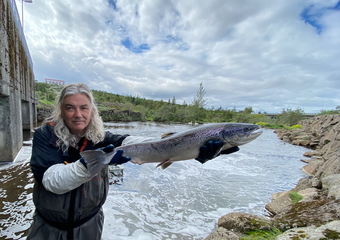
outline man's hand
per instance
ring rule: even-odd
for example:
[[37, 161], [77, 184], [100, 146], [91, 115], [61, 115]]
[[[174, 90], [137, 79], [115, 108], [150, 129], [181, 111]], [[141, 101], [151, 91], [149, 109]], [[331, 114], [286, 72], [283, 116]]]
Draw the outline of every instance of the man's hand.
[[[118, 150], [116, 154], [114, 155], [109, 164], [110, 165], [119, 165], [127, 162], [131, 160], [131, 158], [127, 156], [123, 156], [124, 151], [122, 150]], [[104, 152], [109, 153], [113, 151], [114, 150], [114, 146], [111, 144], [102, 149]]]
[[[218, 150], [221, 146], [221, 142], [219, 141], [210, 141], [205, 144], [206, 145], [201, 146], [199, 156], [195, 159], [198, 161], [202, 163], [202, 164], [208, 161], [209, 160], [213, 159]], [[239, 147], [236, 146], [222, 151], [221, 150], [220, 154], [228, 154], [233, 153], [239, 151]]]

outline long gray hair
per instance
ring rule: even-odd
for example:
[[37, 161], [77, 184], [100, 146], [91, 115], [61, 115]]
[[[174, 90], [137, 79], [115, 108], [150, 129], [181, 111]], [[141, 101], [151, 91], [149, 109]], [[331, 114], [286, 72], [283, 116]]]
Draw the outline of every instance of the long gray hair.
[[76, 84], [70, 84], [65, 86], [55, 101], [53, 111], [50, 117], [46, 118], [43, 122], [43, 124], [47, 124], [51, 122], [54, 127], [54, 132], [58, 138], [57, 142], [57, 146], [61, 147], [64, 153], [68, 148], [70, 146], [76, 146], [77, 142], [77, 137], [70, 133], [69, 129], [63, 119], [61, 110], [65, 97], [70, 96], [68, 95], [82, 94], [86, 95], [90, 101], [91, 112], [91, 119], [86, 129], [84, 136], [95, 144], [103, 140], [105, 135], [104, 130], [102, 119], [99, 115], [98, 110], [94, 102], [94, 99], [91, 91], [87, 85], [82, 83]]

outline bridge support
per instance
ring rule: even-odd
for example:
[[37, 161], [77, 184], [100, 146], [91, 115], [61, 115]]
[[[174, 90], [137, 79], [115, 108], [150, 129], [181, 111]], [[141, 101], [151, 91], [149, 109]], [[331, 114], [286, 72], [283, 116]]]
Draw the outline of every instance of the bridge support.
[[31, 131], [36, 123], [37, 117], [36, 118], [35, 83], [32, 62], [30, 57], [25, 38], [23, 34], [22, 30], [16, 9], [15, 2], [7, 0], [1, 0], [0, 5], [0, 93], [0, 162], [4, 162], [13, 161], [23, 145], [23, 129]]
[[0, 158], [0, 162], [13, 161], [15, 157], [20, 150], [22, 146], [23, 142], [22, 117], [20, 113], [18, 115], [18, 109], [20, 112], [21, 106], [20, 93], [17, 91], [15, 91], [10, 94], [11, 95], [6, 97], [2, 96], [0, 98], [0, 153], [1, 151]]

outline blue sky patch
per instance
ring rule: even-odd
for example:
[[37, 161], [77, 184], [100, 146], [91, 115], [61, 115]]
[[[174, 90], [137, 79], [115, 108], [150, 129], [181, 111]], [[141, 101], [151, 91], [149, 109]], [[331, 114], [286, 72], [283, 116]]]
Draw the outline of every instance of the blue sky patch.
[[303, 10], [300, 15], [302, 20], [306, 23], [307, 23], [314, 27], [319, 35], [322, 33], [323, 27], [319, 21], [320, 17], [324, 14], [326, 10], [336, 10], [336, 11], [340, 10], [340, 1], [338, 1], [336, 5], [333, 7], [324, 8], [316, 9], [314, 4], [312, 5], [311, 5]]
[[151, 48], [146, 44], [142, 44], [138, 46], [134, 46], [131, 42], [129, 38], [127, 38], [121, 41], [121, 42], [124, 47], [131, 51], [135, 53], [141, 53], [146, 50], [148, 50]]
[[190, 49], [189, 45], [185, 42], [184, 43], [182, 39], [172, 35], [167, 35], [165, 39], [164, 40], [165, 43], [171, 43], [175, 44], [177, 50], [184, 51], [186, 51]]
[[322, 16], [322, 12], [321, 8], [319, 11], [313, 11], [313, 9], [314, 5], [312, 5], [307, 8], [304, 9], [300, 15], [302, 19], [305, 23], [307, 23], [316, 28], [317, 33], [320, 35], [322, 31], [323, 26], [319, 23], [318, 22], [319, 18]]
[[108, 0], [110, 6], [116, 11], [117, 11], [117, 4], [116, 6], [117, 0]]

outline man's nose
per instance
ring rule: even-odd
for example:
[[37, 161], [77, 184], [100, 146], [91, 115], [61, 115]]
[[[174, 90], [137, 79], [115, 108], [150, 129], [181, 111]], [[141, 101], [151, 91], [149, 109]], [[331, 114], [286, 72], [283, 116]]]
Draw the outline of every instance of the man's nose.
[[81, 115], [82, 117], [81, 112], [79, 108], [76, 108], [75, 113], [76, 118], [77, 117], [81, 117]]

